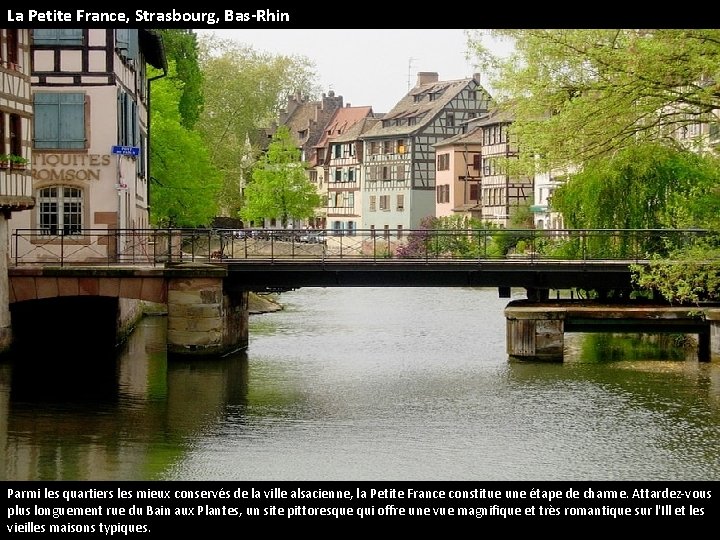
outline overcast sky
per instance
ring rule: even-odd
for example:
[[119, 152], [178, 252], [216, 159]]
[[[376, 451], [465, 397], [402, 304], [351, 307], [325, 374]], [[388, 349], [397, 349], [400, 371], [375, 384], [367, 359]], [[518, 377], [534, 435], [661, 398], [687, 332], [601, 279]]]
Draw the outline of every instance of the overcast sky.
[[[246, 29], [195, 30], [198, 34], [209, 33], [252, 46], [255, 50], [278, 54], [305, 56], [315, 64], [319, 83], [324, 94], [331, 90], [344, 98], [344, 103], [354, 106], [372, 106], [375, 113], [388, 112], [407, 92], [415, 84], [418, 71], [437, 72], [441, 81], [471, 77], [477, 70], [471, 61], [466, 59], [467, 45], [465, 32], [461, 29], [348, 29]], [[501, 51], [508, 48], [499, 46]], [[486, 86], [487, 80], [481, 79]]]

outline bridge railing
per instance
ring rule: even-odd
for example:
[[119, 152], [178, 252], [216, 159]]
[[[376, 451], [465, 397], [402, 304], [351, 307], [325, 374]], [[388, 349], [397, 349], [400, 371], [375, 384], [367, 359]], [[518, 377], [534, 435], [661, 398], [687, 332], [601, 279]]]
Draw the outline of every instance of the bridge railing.
[[524, 229], [410, 230], [378, 230], [244, 229], [77, 229], [69, 228], [17, 229], [12, 233], [10, 253], [12, 264], [73, 265], [160, 265], [185, 262], [209, 262], [218, 263], [247, 260], [406, 259], [428, 260], [443, 259], [476, 260], [499, 259], [516, 260], [607, 260], [644, 261], [655, 255], [665, 256], [678, 248], [699, 244], [720, 246], [720, 233], [697, 229], [558, 229], [528, 230]]

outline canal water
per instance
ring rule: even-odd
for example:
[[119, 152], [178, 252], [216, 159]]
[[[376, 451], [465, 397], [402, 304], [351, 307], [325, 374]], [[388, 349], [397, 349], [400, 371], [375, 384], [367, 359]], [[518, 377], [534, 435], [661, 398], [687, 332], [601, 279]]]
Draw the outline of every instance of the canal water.
[[510, 362], [506, 356], [504, 306], [495, 289], [459, 288], [306, 288], [279, 295], [284, 311], [251, 316], [248, 350], [219, 360], [170, 360], [165, 353], [166, 317], [146, 317], [118, 355], [68, 348], [53, 352], [19, 354], [0, 363], [0, 472], [5, 480], [352, 480], [720, 480], [720, 362], [700, 363], [677, 342], [648, 346], [629, 338], [574, 334], [566, 336], [566, 362], [553, 364]]

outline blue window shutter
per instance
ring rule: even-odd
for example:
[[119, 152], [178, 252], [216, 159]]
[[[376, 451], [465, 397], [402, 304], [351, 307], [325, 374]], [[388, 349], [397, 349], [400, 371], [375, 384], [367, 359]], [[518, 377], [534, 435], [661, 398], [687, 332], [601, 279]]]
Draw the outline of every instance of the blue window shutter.
[[58, 94], [50, 93], [34, 93], [34, 135], [36, 148], [57, 148], [59, 140], [59, 117]]
[[126, 93], [125, 96], [125, 106], [126, 132], [125, 144], [131, 147], [134, 143], [133, 136], [134, 131], [133, 126], [133, 101], [130, 95]]
[[116, 40], [115, 47], [119, 52], [122, 56], [127, 57], [128, 55], [129, 44], [130, 40], [129, 29], [124, 29], [120, 28], [115, 30], [115, 36]]
[[41, 92], [34, 94], [34, 104], [35, 108], [34, 121], [35, 147], [40, 148], [62, 149], [67, 148], [80, 149], [85, 148], [85, 96], [81, 93], [47, 93]]
[[85, 98], [84, 94], [78, 93], [64, 93], [60, 95], [60, 148], [85, 148]]
[[82, 45], [83, 41], [83, 29], [33, 29], [33, 43], [36, 45]]
[[122, 92], [119, 88], [117, 91], [116, 114], [116, 124], [117, 130], [116, 139], [118, 145], [122, 145], [122, 128], [123, 124], [122, 113]]
[[138, 120], [137, 107], [137, 103], [133, 100], [131, 100], [131, 113], [132, 137], [131, 146], [139, 146]]
[[139, 46], [138, 29], [128, 29], [128, 58], [137, 61], [139, 54]]

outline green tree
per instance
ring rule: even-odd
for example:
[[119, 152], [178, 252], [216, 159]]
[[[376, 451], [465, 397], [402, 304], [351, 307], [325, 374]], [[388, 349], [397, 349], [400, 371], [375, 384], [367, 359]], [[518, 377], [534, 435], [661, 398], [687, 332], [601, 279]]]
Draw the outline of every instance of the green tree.
[[211, 151], [211, 159], [222, 173], [222, 185], [219, 195], [219, 203], [222, 213], [236, 218], [243, 204], [242, 190], [248, 167], [266, 147], [268, 142], [267, 129], [276, 121], [290, 94], [299, 92], [311, 98], [318, 90], [315, 81], [314, 67], [311, 61], [301, 56], [276, 55], [255, 50], [251, 47], [232, 40], [219, 39], [213, 35], [203, 35], [199, 40], [199, 56], [204, 78], [203, 86], [204, 108], [197, 126]]
[[203, 77], [199, 63], [199, 54], [197, 36], [192, 30], [182, 29], [162, 29], [158, 30], [161, 35], [165, 52], [168, 62], [174, 64], [175, 68], [169, 77], [182, 83], [178, 87], [182, 89], [178, 103], [178, 107], [182, 120], [182, 126], [190, 130], [194, 127], [200, 116], [203, 106]]
[[521, 143], [521, 164], [529, 171], [538, 166], [543, 170], [580, 165], [595, 157], [609, 155], [625, 147], [646, 141], [675, 145], [677, 140], [672, 133], [698, 122], [718, 122], [717, 112], [720, 107], [720, 29], [670, 29], [648, 30], [614, 29], [499, 29], [490, 31], [493, 38], [510, 41], [514, 50], [508, 56], [495, 55], [483, 44], [486, 31], [469, 31], [469, 45], [481, 68], [490, 75], [494, 96], [502, 106], [512, 111], [514, 118], [511, 130]]
[[287, 127], [281, 125], [275, 133], [267, 150], [256, 163], [252, 173], [252, 179], [246, 187], [245, 196], [246, 201], [240, 216], [248, 222], [259, 222], [266, 218], [279, 220], [285, 228], [291, 219], [306, 219], [312, 217], [315, 209], [320, 206], [321, 198], [315, 187], [308, 179], [305, 172], [307, 164], [301, 160], [301, 151], [296, 147]]
[[[708, 218], [707, 207], [699, 201], [713, 205], [712, 191], [720, 177], [720, 164], [716, 158], [665, 146], [659, 143], [648, 143], [628, 146], [618, 152], [611, 158], [597, 158], [587, 161], [582, 170], [570, 176], [568, 180], [553, 193], [552, 207], [563, 214], [566, 224], [571, 228], [605, 228], [648, 229], [701, 227]], [[715, 199], [713, 214], [720, 213], [720, 207]]]
[[672, 253], [672, 258], [655, 257], [646, 265], [636, 265], [632, 266], [634, 283], [646, 294], [663, 298], [671, 303], [696, 305], [708, 301], [715, 302], [720, 301], [720, 237], [715, 235], [700, 241], [696, 238], [688, 238], [688, 245], [681, 247]]
[[[582, 170], [570, 176], [553, 194], [552, 207], [564, 216], [565, 224], [572, 229], [605, 229], [582, 237], [572, 235], [545, 246], [545, 250], [557, 250], [561, 244], [566, 253], [582, 254], [595, 257], [644, 257], [654, 254], [668, 255], [683, 244], [685, 238], [669, 231], [665, 233], [659, 230], [706, 227], [708, 216], [707, 208], [698, 201], [713, 204], [716, 213], [720, 211], [717, 200], [713, 203], [711, 195], [720, 174], [720, 164], [716, 158], [666, 146], [659, 143], [646, 143], [625, 147], [610, 158], [597, 158], [587, 161]], [[657, 229], [655, 234], [638, 236], [629, 231], [611, 231], [615, 229]]]
[[[200, 134], [184, 127], [178, 106], [182, 92], [182, 84], [177, 78], [169, 77], [154, 81], [152, 91], [150, 156], [152, 167], [150, 210], [151, 222], [154, 226], [193, 227], [209, 225], [217, 213], [217, 195], [220, 185], [220, 175], [211, 162], [205, 143]], [[170, 73], [174, 68], [172, 62], [169, 66]]]

